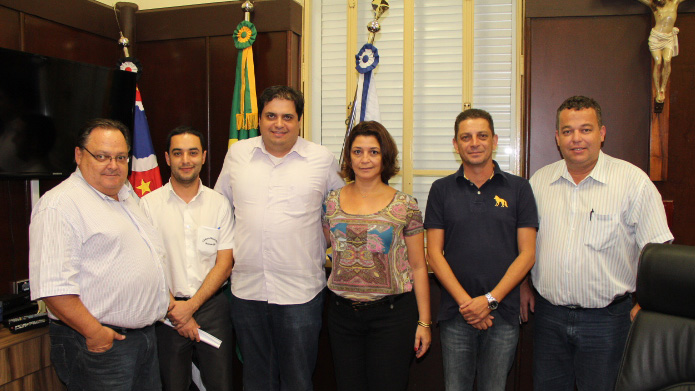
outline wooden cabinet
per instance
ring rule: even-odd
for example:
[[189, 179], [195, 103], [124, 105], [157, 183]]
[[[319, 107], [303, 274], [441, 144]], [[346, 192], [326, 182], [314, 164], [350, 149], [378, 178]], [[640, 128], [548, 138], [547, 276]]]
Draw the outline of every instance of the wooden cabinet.
[[4, 326], [0, 331], [0, 391], [56, 391], [65, 389], [55, 373], [50, 361], [50, 339], [48, 333], [48, 328], [37, 329], [18, 334], [12, 334]]

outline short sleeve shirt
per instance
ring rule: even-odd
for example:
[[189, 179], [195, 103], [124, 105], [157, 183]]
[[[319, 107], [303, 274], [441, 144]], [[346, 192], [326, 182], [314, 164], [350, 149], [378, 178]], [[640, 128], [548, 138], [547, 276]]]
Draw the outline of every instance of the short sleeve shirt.
[[[425, 215], [425, 229], [443, 229], [445, 233], [444, 255], [458, 281], [470, 296], [477, 297], [490, 291], [497, 285], [519, 253], [517, 241], [517, 228], [538, 227], [537, 211], [534, 197], [528, 181], [520, 177], [501, 171], [498, 164], [494, 162], [494, 175], [480, 189], [464, 177], [463, 165], [456, 173], [434, 182], [430, 190]], [[513, 323], [518, 321], [519, 307], [519, 289], [517, 285], [500, 303], [497, 312], [508, 321]], [[439, 316], [439, 320], [446, 320], [458, 315], [458, 305], [447, 291], [443, 289]]]
[[330, 230], [333, 253], [333, 269], [328, 281], [328, 287], [337, 294], [348, 299], [363, 301], [377, 300], [386, 296], [408, 292], [413, 289], [413, 278], [404, 237], [415, 235], [423, 232], [422, 216], [415, 198], [399, 191], [385, 208], [376, 213], [367, 215], [353, 215], [342, 210], [340, 204], [340, 190], [335, 190], [329, 193], [325, 203], [326, 211], [323, 221], [324, 227]]

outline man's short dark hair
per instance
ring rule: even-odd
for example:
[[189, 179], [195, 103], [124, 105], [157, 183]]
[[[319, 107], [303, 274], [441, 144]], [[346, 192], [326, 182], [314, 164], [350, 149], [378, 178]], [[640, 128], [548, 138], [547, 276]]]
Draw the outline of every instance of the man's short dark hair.
[[129, 150], [130, 152], [130, 139], [128, 127], [119, 121], [110, 119], [96, 118], [95, 119], [89, 120], [83, 127], [77, 139], [77, 146], [82, 149], [84, 149], [88, 140], [89, 136], [94, 129], [98, 128], [111, 129], [120, 131], [124, 137]]
[[276, 85], [267, 88], [263, 91], [258, 100], [258, 104], [259, 116], [263, 111], [265, 105], [276, 98], [293, 101], [296, 111], [299, 121], [303, 115], [304, 101], [302, 93], [289, 86]]
[[455, 139], [458, 135], [459, 125], [462, 121], [469, 119], [485, 119], [488, 123], [493, 136], [495, 135], [494, 127], [494, 123], [492, 118], [490, 114], [486, 111], [481, 109], [472, 109], [474, 108], [463, 111], [456, 117], [455, 124]]
[[400, 169], [397, 159], [398, 151], [397, 145], [392, 137], [381, 123], [374, 121], [364, 121], [359, 123], [352, 129], [346, 141], [343, 152], [342, 175], [352, 181], [355, 181], [355, 174], [352, 168], [351, 155], [350, 151], [354, 140], [359, 136], [372, 136], [376, 138], [380, 146], [381, 151], [382, 165], [381, 179], [385, 183], [395, 175], [397, 174]]
[[202, 151], [207, 151], [206, 147], [204, 135], [196, 129], [190, 126], [184, 125], [177, 127], [170, 132], [167, 137], [166, 144], [166, 153], [170, 152], [171, 143], [171, 139], [175, 136], [183, 134], [190, 134], [198, 137], [200, 141], [202, 147]]
[[602, 125], [602, 114], [600, 105], [592, 98], [584, 96], [572, 96], [564, 101], [557, 110], [556, 119], [556, 130], [559, 130], [559, 126], [560, 120], [559, 121], [560, 114], [563, 110], [567, 109], [574, 110], [580, 110], [587, 109], [591, 108], [595, 110], [599, 129]]

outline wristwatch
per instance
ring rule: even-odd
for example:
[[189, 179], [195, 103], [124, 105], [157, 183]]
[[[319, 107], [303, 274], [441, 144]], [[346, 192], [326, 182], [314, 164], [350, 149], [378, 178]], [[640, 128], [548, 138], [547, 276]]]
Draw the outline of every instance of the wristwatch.
[[488, 302], [488, 308], [491, 310], [495, 310], [497, 309], [499, 304], [497, 300], [492, 296], [490, 292], [489, 292], [485, 294], [485, 296]]

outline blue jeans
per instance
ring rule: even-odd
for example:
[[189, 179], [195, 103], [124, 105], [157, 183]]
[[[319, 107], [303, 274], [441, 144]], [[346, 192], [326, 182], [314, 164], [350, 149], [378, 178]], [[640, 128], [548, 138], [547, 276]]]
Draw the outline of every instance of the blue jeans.
[[402, 391], [407, 389], [409, 370], [414, 354], [414, 345], [418, 316], [417, 304], [413, 291], [399, 295], [392, 296], [381, 304], [355, 309], [345, 299], [341, 299], [331, 292], [327, 313], [327, 322], [335, 370], [338, 391], [378, 391], [397, 390]]
[[603, 308], [595, 309], [573, 309], [566, 307], [553, 305], [539, 295], [536, 295], [534, 338], [533, 370], [534, 390], [543, 391], [574, 391], [575, 381], [579, 391], [609, 391], [613, 390], [630, 326], [630, 312], [632, 304], [630, 299]]
[[51, 360], [58, 376], [67, 386], [68, 390], [148, 391], [161, 391], [155, 332], [153, 326], [149, 326], [142, 329], [126, 331], [118, 328], [114, 328], [117, 332], [126, 336], [125, 340], [114, 340], [112, 348], [102, 353], [94, 353], [87, 350], [85, 338], [72, 328], [56, 323], [51, 323], [49, 331], [51, 342]]
[[246, 391], [269, 391], [280, 390], [313, 391], [312, 378], [318, 353], [319, 334], [321, 327], [324, 295], [323, 291], [307, 303], [295, 305], [280, 305], [259, 301], [244, 300], [232, 295], [232, 318], [237, 336], [237, 342], [242, 354], [243, 362], [243, 384]]
[[479, 330], [466, 323], [462, 316], [459, 315], [451, 319], [445, 320], [439, 322], [442, 350], [445, 384], [446, 391], [472, 390], [477, 371], [478, 378], [477, 385], [477, 391], [504, 391], [508, 374], [512, 366], [519, 336], [519, 325], [509, 323], [500, 316], [495, 317], [492, 327], [485, 330]]

